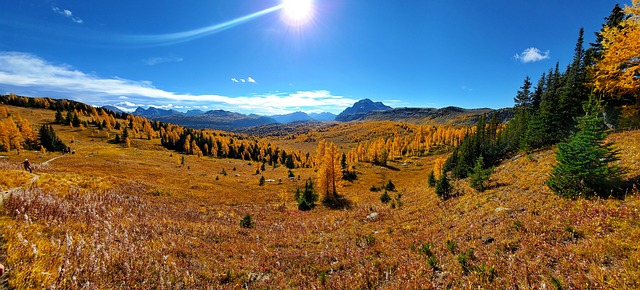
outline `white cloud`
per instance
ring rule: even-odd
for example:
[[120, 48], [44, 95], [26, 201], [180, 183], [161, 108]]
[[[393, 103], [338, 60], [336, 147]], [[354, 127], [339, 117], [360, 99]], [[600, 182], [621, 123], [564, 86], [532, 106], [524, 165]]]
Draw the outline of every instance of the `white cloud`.
[[151, 66], [164, 63], [181, 62], [185, 59], [178, 57], [170, 56], [168, 57], [154, 57], [143, 60], [143, 64]]
[[60, 9], [59, 7], [53, 7], [52, 10], [56, 13], [68, 18], [74, 22], [80, 24], [84, 23], [84, 22], [81, 18], [73, 16], [73, 15], [72, 11], [64, 9]]
[[549, 58], [549, 51], [547, 50], [546, 52], [542, 53], [539, 49], [534, 47], [532, 47], [525, 49], [521, 54], [517, 54], [513, 57], [523, 63], [535, 62], [547, 59]]
[[184, 102], [178, 106], [201, 106], [261, 114], [288, 113], [298, 110], [318, 110], [334, 112], [338, 112], [358, 101], [357, 100], [335, 95], [326, 90], [302, 91], [291, 93], [282, 92], [259, 95], [233, 97], [213, 94], [194, 95], [171, 92], [156, 88], [150, 81], [134, 81], [115, 77], [109, 78], [104, 78], [79, 71], [67, 65], [53, 64], [31, 54], [19, 52], [0, 52], [0, 84], [15, 88], [21, 88], [27, 91], [67, 98], [73, 98], [86, 103], [118, 103], [123, 107], [141, 104], [163, 106], [178, 102]]
[[119, 102], [114, 105], [116, 106], [133, 107], [146, 106], [143, 104], [136, 104], [132, 102], [125, 101], [123, 102]]
[[232, 79], [231, 77], [231, 81], [235, 83], [250, 83], [257, 84], [257, 81], [251, 77], [246, 78], [237, 78], [233, 77]]

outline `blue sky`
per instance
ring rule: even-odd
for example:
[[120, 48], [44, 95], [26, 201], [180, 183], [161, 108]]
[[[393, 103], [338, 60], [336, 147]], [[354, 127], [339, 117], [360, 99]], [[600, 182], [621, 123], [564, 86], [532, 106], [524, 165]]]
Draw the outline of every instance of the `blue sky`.
[[153, 106], [184, 111], [190, 109], [218, 109], [267, 115], [298, 111], [338, 113], [360, 99], [367, 98], [395, 107], [443, 107], [447, 106], [500, 108], [513, 106], [513, 98], [527, 74], [534, 80], [558, 62], [563, 68], [570, 62], [580, 27], [584, 27], [586, 43], [594, 40], [593, 32], [597, 31], [617, 1], [498, 0], [492, 1], [388, 0], [313, 0], [310, 16], [294, 22], [281, 0], [202, 0], [180, 1], [170, 0], [140, 1], [16, 0], [0, 2], [0, 93], [11, 92], [21, 95], [72, 99], [98, 106], [113, 105], [130, 110], [138, 106]]

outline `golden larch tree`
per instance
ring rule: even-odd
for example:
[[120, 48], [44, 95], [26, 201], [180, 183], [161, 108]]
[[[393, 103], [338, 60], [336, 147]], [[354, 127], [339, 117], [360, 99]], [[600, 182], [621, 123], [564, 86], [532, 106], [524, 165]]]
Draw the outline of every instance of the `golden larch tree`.
[[632, 6], [625, 7], [625, 12], [629, 17], [622, 21], [619, 27], [605, 27], [601, 33], [603, 39], [602, 41], [603, 53], [602, 59], [598, 61], [594, 68], [594, 87], [595, 91], [604, 93], [613, 97], [625, 95], [634, 95], [639, 103], [640, 95], [640, 0], [632, 0]]
[[336, 145], [331, 142], [326, 142], [323, 140], [319, 142], [316, 152], [317, 167], [319, 192], [323, 193], [325, 199], [335, 199], [337, 196], [337, 191], [341, 177], [340, 155]]

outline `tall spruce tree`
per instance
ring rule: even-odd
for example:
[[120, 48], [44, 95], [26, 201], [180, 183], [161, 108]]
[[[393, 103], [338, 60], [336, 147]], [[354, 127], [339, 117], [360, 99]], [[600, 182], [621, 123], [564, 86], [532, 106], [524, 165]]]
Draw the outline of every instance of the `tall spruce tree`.
[[579, 116], [582, 112], [582, 104], [588, 100], [588, 93], [586, 85], [587, 81], [587, 76], [585, 62], [585, 52], [583, 47], [584, 37], [584, 29], [580, 28], [579, 35], [574, 52], [573, 61], [567, 68], [564, 74], [564, 81], [560, 90], [558, 100], [559, 111], [562, 112], [560, 126], [560, 131], [565, 133], [559, 135], [563, 138], [567, 136], [576, 125], [575, 118]]
[[606, 127], [602, 116], [603, 108], [602, 101], [591, 95], [589, 101], [585, 106], [586, 115], [579, 118], [578, 123], [579, 130], [568, 138], [565, 142], [559, 143], [556, 155], [557, 164], [553, 169], [551, 176], [546, 183], [556, 194], [566, 197], [591, 196], [598, 195], [605, 196], [610, 195], [619, 179], [620, 170], [618, 166], [612, 163], [618, 160], [616, 150], [609, 144], [604, 142], [606, 135]]

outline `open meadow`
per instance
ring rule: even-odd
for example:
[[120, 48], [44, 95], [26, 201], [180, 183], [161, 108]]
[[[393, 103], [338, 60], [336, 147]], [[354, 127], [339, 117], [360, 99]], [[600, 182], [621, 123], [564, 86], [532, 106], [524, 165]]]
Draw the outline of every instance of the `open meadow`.
[[[427, 184], [427, 176], [442, 155], [396, 159], [387, 168], [367, 163], [356, 163], [357, 180], [343, 181], [338, 191], [348, 202], [340, 210], [319, 204], [311, 211], [299, 211], [293, 194], [310, 178], [317, 178], [313, 168], [295, 168], [291, 179], [285, 166], [269, 167], [256, 176], [257, 162], [185, 155], [160, 147], [159, 139], [133, 138], [130, 147], [109, 143], [104, 131], [53, 125], [60, 139], [74, 150], [69, 154], [28, 151], [1, 153], [0, 166], [0, 190], [5, 191], [1, 219], [3, 263], [8, 269], [8, 285], [13, 288], [84, 289], [124, 288], [165, 289], [291, 288], [364, 289], [485, 288], [489, 289], [580, 288], [637, 289], [640, 285], [640, 197], [636, 186], [622, 199], [565, 199], [554, 194], [543, 184], [555, 161], [552, 150], [538, 151], [502, 162], [491, 177], [488, 190], [481, 193], [469, 188], [466, 179], [453, 182], [458, 196], [442, 201]], [[628, 169], [625, 177], [636, 182], [640, 171], [640, 130], [613, 134], [609, 138], [621, 151], [621, 164]], [[10, 107], [11, 111], [29, 119], [32, 124], [53, 121], [55, 111]], [[397, 189], [389, 192], [392, 203], [381, 203], [381, 192], [371, 192], [371, 186], [384, 186], [391, 179]], [[20, 168], [25, 157], [31, 159], [35, 169], [32, 175]], [[249, 213], [254, 227], [241, 227], [240, 221]], [[259, 186], [261, 175], [268, 181]], [[281, 141], [291, 147], [297, 143]]]

